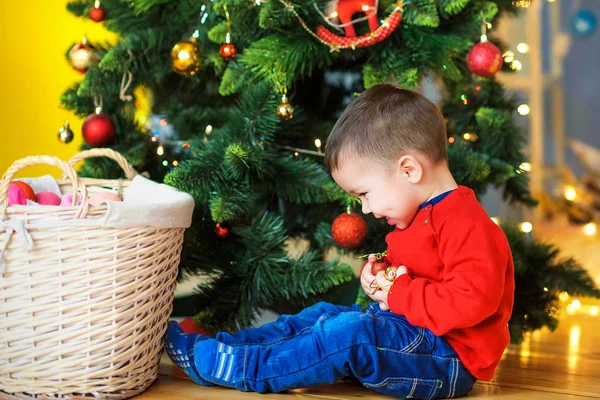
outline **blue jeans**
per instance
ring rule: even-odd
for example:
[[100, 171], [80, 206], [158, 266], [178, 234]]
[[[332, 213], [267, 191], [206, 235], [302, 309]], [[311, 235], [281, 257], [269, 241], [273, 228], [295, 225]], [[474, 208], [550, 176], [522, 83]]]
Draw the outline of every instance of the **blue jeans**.
[[[232, 386], [240, 390], [266, 393], [333, 383], [345, 377], [355, 377], [366, 387], [378, 392], [400, 398], [428, 399], [458, 397], [466, 394], [471, 390], [476, 379], [464, 368], [456, 353], [443, 338], [434, 336], [429, 330], [411, 325], [406, 318], [387, 311], [381, 311], [375, 302], [365, 313], [358, 305], [347, 307], [321, 302], [294, 315], [281, 315], [277, 321], [258, 328], [245, 329], [233, 334], [220, 332], [215, 338], [238, 354]], [[211, 376], [203, 376], [210, 381]]]

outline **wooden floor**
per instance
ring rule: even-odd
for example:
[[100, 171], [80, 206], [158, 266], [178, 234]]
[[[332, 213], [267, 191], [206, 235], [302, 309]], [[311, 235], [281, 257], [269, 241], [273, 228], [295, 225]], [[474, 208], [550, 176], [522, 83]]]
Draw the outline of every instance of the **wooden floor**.
[[[493, 380], [488, 382], [478, 382], [467, 398], [480, 399], [548, 400], [591, 399], [600, 399], [600, 317], [598, 313], [598, 303], [591, 300], [581, 300], [582, 307], [575, 310], [576, 315], [563, 314], [558, 328], [554, 333], [544, 330], [533, 334], [521, 345], [511, 345], [506, 351]], [[314, 388], [293, 391], [286, 393], [264, 395], [237, 391], [223, 387], [208, 388], [195, 385], [188, 378], [164, 356], [161, 366], [159, 379], [144, 393], [135, 398], [144, 400], [159, 399], [187, 399], [216, 400], [231, 399], [254, 400], [291, 400], [348, 399], [381, 400], [390, 398], [351, 383], [342, 383]], [[569, 304], [573, 299], [569, 299], [564, 305]]]

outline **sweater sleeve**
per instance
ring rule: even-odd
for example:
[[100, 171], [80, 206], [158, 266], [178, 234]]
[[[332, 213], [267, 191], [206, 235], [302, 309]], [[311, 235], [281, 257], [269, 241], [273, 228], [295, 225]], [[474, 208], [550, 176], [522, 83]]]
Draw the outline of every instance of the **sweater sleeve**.
[[[406, 317], [411, 324], [427, 328], [440, 337], [451, 330], [473, 326], [487, 318], [497, 310], [504, 291], [506, 269], [510, 255], [508, 243], [502, 230], [490, 220], [480, 219], [474, 221], [468, 214], [447, 222], [438, 230], [438, 245], [444, 268], [440, 282], [418, 277], [411, 279], [407, 276], [395, 281], [388, 295], [388, 303], [391, 311]], [[408, 267], [410, 271], [418, 272], [418, 265]]]

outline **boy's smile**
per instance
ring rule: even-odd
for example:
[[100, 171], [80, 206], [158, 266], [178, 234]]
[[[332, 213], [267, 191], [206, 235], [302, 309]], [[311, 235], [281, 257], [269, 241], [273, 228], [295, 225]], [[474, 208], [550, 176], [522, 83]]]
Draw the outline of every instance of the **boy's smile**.
[[421, 202], [413, 184], [409, 180], [407, 175], [401, 172], [400, 166], [389, 168], [377, 162], [359, 161], [354, 162], [346, 159], [340, 163], [339, 168], [331, 172], [333, 178], [339, 186], [349, 194], [359, 197], [362, 203], [362, 213], [367, 214], [372, 213], [377, 218], [386, 218], [388, 224], [397, 226], [401, 230], [409, 226], [417, 213]]

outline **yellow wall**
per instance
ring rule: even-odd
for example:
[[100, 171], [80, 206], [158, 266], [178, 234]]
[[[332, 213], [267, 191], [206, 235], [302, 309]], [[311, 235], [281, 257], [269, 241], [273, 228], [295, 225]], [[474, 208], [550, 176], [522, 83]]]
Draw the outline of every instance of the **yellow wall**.
[[[4, 1], [0, 2], [0, 70], [0, 177], [15, 160], [29, 155], [47, 154], [67, 159], [78, 151], [81, 141], [81, 120], [60, 107], [60, 97], [63, 91], [75, 82], [80, 82], [84, 76], [69, 66], [64, 56], [70, 45], [85, 36], [92, 42], [116, 42], [116, 36], [104, 29], [103, 23], [96, 23], [88, 19], [77, 18], [66, 11], [67, 0], [44, 0]], [[66, 145], [57, 140], [58, 130], [67, 119], [70, 123], [76, 139]], [[45, 173], [59, 174], [58, 169], [51, 167], [33, 167], [23, 171], [19, 176], [35, 176]]]

